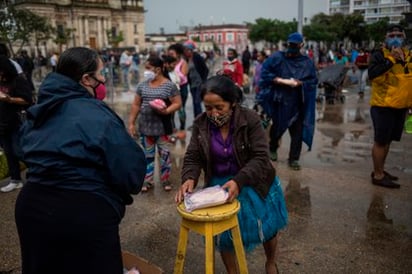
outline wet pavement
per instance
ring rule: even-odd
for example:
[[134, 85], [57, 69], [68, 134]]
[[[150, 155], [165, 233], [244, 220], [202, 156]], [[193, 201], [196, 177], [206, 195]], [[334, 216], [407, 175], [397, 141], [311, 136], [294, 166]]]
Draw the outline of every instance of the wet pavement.
[[[371, 148], [373, 141], [373, 131], [370, 117], [367, 92], [363, 101], [359, 101], [354, 88], [345, 93], [346, 102], [332, 105], [318, 104], [316, 129], [312, 151], [308, 152], [304, 145], [301, 159], [302, 171], [292, 171], [287, 166], [287, 157], [290, 137], [285, 133], [279, 152], [279, 161], [274, 163], [285, 193], [289, 214], [289, 226], [280, 233], [279, 244], [278, 266], [281, 273], [412, 273], [412, 134], [404, 134], [401, 142], [393, 143], [387, 160], [386, 170], [398, 176], [401, 189], [386, 189], [372, 185], [370, 175], [372, 169]], [[159, 182], [149, 193], [136, 195], [134, 203], [129, 207], [120, 228], [120, 236], [123, 249], [136, 254], [158, 265], [167, 273], [172, 273], [177, 245], [180, 220], [173, 201], [174, 192], [164, 192]], [[18, 191], [5, 194], [0, 193], [0, 273], [20, 273], [19, 245], [14, 222], [14, 204]], [[190, 233], [185, 264], [185, 273], [204, 273], [204, 244], [201, 236]], [[123, 119], [127, 118], [133, 94], [117, 92], [113, 97], [109, 94], [107, 101], [119, 114]], [[173, 159], [172, 181], [176, 189], [179, 183], [179, 173], [186, 142], [177, 141], [171, 148]], [[250, 273], [255, 274], [264, 273], [264, 254], [262, 246], [246, 256]], [[217, 252], [215, 273], [224, 273], [224, 267]], [[253, 99], [249, 94], [246, 101], [247, 106], [253, 104]], [[187, 105], [188, 114], [192, 112], [190, 96]], [[188, 126], [193, 119], [189, 114]], [[187, 139], [191, 138], [189, 130]], [[7, 183], [3, 180], [0, 185]]]

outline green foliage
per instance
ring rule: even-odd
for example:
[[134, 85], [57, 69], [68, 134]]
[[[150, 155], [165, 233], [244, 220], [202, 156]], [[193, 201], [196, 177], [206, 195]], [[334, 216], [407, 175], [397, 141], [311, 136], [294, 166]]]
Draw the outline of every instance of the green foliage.
[[389, 19], [387, 16], [379, 21], [373, 23], [366, 26], [366, 31], [369, 38], [374, 41], [383, 41], [386, 31], [387, 28], [389, 24]]
[[62, 52], [62, 45], [66, 45], [71, 38], [72, 33], [76, 30], [75, 29], [69, 28], [64, 28], [64, 27], [61, 29], [53, 29], [55, 34], [55, 37], [53, 41], [58, 45], [59, 45], [59, 51]]
[[249, 31], [249, 38], [252, 42], [265, 41], [271, 43], [277, 43], [282, 40], [285, 40], [288, 34], [296, 30], [297, 24], [296, 22], [287, 22], [281, 21], [277, 19], [271, 19], [259, 18], [255, 20], [255, 23], [248, 23]]
[[20, 49], [28, 43], [31, 39], [42, 40], [48, 40], [52, 31], [51, 25], [49, 23], [47, 18], [38, 15], [26, 9], [16, 9], [13, 5], [9, 5], [3, 12], [0, 12], [0, 39], [8, 44], [10, 49], [13, 51], [12, 45], [16, 46]]
[[[331, 15], [327, 15], [322, 12], [313, 16], [309, 24], [303, 26], [303, 34], [307, 40], [318, 41], [322, 41], [328, 44], [349, 40], [357, 44], [373, 41], [377, 42], [382, 41], [385, 31], [389, 23], [389, 18], [384, 18], [377, 22], [370, 24], [366, 24], [362, 14], [354, 13], [347, 15], [339, 13]], [[253, 23], [247, 23], [249, 30], [249, 39], [253, 42], [263, 41], [271, 43], [275, 43], [286, 40], [287, 35], [297, 30], [297, 21], [285, 22], [275, 19], [259, 18]]]
[[117, 48], [120, 42], [124, 41], [123, 33], [121, 30], [117, 35], [113, 35], [112, 31], [111, 30], [107, 30], [106, 32], [108, 40], [108, 42], [112, 47]]

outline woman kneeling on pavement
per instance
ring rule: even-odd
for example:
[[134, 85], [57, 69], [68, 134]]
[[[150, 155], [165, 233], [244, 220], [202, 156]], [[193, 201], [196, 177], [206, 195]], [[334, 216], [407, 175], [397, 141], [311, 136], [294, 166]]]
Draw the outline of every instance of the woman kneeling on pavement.
[[[284, 198], [279, 179], [269, 157], [268, 141], [260, 119], [256, 112], [239, 105], [238, 88], [227, 76], [213, 76], [202, 86], [201, 95], [206, 111], [196, 118], [193, 124], [192, 136], [185, 155], [182, 170], [182, 184], [176, 195], [175, 200], [178, 203], [182, 202], [185, 194], [193, 192], [198, 183], [202, 168], [205, 174], [205, 186], [221, 185], [229, 193], [228, 202], [238, 199], [241, 204], [241, 208], [238, 215], [243, 244], [246, 251], [252, 251], [258, 244], [263, 244], [266, 256], [266, 273], [278, 273], [275, 260], [277, 241], [277, 232], [287, 224], [287, 212]], [[230, 231], [219, 234], [218, 248], [225, 266], [228, 273], [236, 273], [237, 263], [234, 254]]]

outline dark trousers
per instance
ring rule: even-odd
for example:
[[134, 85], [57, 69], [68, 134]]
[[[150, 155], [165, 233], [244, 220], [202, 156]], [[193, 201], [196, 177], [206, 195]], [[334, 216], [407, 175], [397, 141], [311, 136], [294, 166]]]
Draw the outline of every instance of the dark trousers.
[[194, 117], [195, 118], [200, 114], [202, 113], [201, 103], [200, 88], [201, 87], [190, 87], [190, 91], [192, 96], [193, 103], [193, 107]]
[[4, 150], [7, 161], [9, 172], [9, 174], [12, 180], [21, 180], [20, 169], [19, 158], [17, 154], [18, 149], [18, 138], [17, 133], [18, 129], [17, 129], [12, 132], [8, 133], [4, 135], [0, 135], [0, 145], [3, 149]]
[[[292, 123], [288, 129], [291, 138], [289, 154], [289, 163], [293, 161], [297, 161], [299, 160], [302, 147], [303, 135], [303, 118], [300, 114], [297, 119]], [[281, 132], [277, 137], [275, 130], [274, 122], [273, 121], [270, 131], [270, 151], [276, 152], [279, 146], [280, 140], [284, 132]]]
[[122, 274], [123, 270], [118, 229], [120, 218], [111, 205], [101, 197], [88, 192], [57, 189], [53, 187], [43, 186], [28, 182], [20, 192], [16, 202], [15, 215], [20, 242], [22, 259], [22, 274], [52, 274], [56, 273], [73, 274], [88, 274], [92, 273], [107, 274]]
[[186, 121], [186, 116], [185, 107], [188, 95], [188, 84], [183, 84], [185, 85], [180, 86], [180, 92], [182, 101], [182, 105], [178, 112], [180, 124], [180, 130], [184, 130], [185, 129]]

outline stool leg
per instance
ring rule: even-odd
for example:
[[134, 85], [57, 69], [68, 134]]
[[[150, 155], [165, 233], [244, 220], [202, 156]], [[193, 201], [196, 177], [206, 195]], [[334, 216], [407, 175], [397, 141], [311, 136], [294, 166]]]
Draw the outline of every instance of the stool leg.
[[213, 233], [212, 224], [206, 224], [205, 231], [205, 273], [208, 274], [213, 274], [214, 272], [214, 250]]
[[231, 229], [233, 240], [236, 255], [239, 267], [239, 270], [241, 274], [248, 274], [248, 270], [247, 265], [246, 258], [243, 246], [240, 232], [239, 225], [238, 225]]
[[188, 237], [189, 229], [182, 225], [181, 225], [180, 229], [178, 245], [175, 263], [174, 270], [174, 274], [181, 274], [183, 273], [184, 263], [186, 251]]

